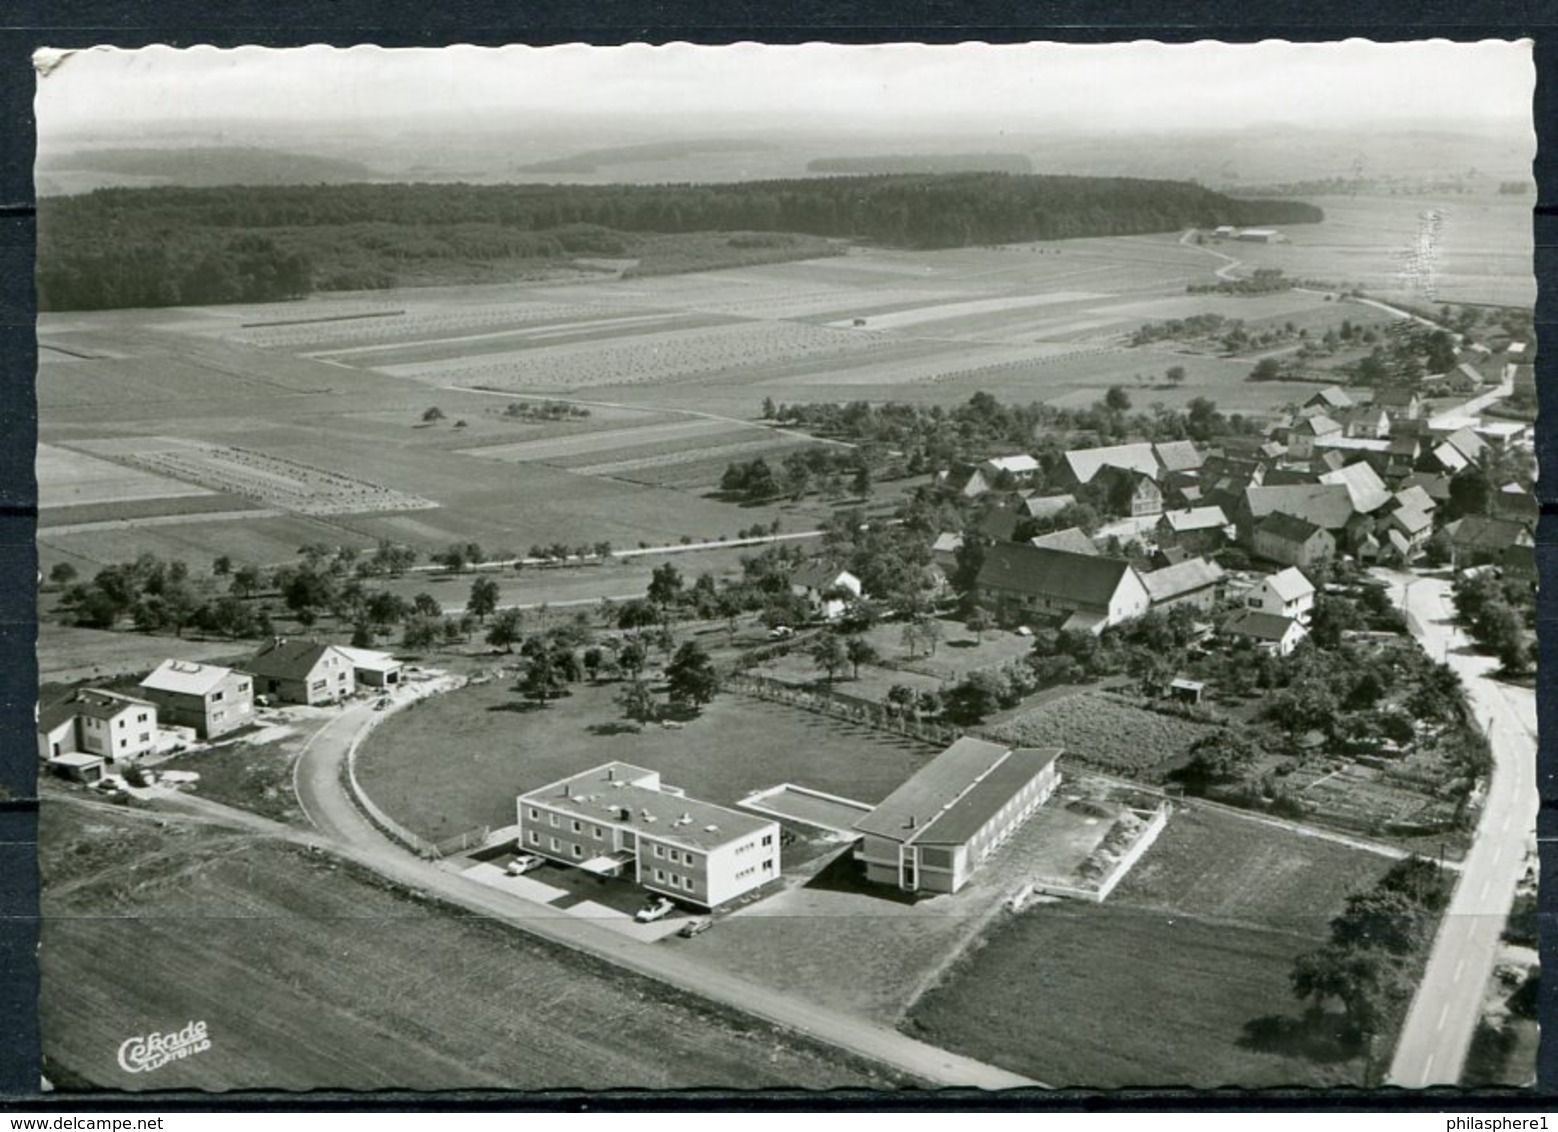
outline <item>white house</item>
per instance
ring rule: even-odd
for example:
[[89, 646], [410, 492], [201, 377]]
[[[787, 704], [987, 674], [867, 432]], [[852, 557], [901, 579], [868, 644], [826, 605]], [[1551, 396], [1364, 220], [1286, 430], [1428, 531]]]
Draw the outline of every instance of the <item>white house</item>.
[[858, 577], [846, 570], [823, 563], [815, 563], [797, 571], [791, 578], [791, 591], [806, 600], [810, 606], [814, 617], [831, 621], [841, 618], [849, 604], [862, 596], [862, 584]]
[[1263, 612], [1276, 616], [1306, 622], [1313, 608], [1316, 589], [1303, 572], [1296, 567], [1290, 567], [1277, 573], [1266, 576], [1246, 593], [1244, 604], [1247, 610]]

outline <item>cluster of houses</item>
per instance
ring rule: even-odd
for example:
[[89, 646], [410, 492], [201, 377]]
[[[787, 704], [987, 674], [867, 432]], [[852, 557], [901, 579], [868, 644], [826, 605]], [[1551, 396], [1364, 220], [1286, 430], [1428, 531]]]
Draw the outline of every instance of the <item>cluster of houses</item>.
[[239, 668], [168, 659], [140, 682], [134, 694], [98, 688], [78, 688], [57, 702], [39, 707], [37, 726], [38, 756], [53, 773], [81, 782], [98, 782], [112, 768], [196, 742], [216, 740], [254, 723], [256, 705], [274, 702], [316, 706], [337, 703], [366, 688], [392, 689], [404, 678], [401, 663], [387, 653], [308, 640], [277, 638], [267, 642]]
[[[1405, 564], [1418, 559], [1435, 531], [1442, 529], [1455, 567], [1492, 563], [1507, 571], [1534, 576], [1535, 498], [1517, 482], [1501, 485], [1492, 495], [1489, 515], [1441, 522], [1453, 475], [1479, 460], [1488, 447], [1520, 443], [1525, 425], [1425, 418], [1420, 397], [1414, 391], [1380, 388], [1366, 405], [1334, 386], [1319, 391], [1263, 437], [1232, 437], [1204, 450], [1189, 441], [1128, 444], [1069, 450], [1046, 475], [1030, 456], [1006, 456], [951, 470], [939, 478], [943, 490], [978, 502], [973, 528], [991, 540], [976, 582], [977, 600], [1005, 624], [1052, 624], [1096, 632], [1147, 612], [1187, 605], [1206, 611], [1227, 594], [1227, 577], [1216, 559], [1235, 547], [1251, 562], [1276, 570], [1268, 584], [1313, 593], [1301, 570], [1346, 555], [1364, 563]], [[1102, 554], [1094, 537], [1072, 526], [1015, 542], [1014, 534], [1026, 520], [1053, 520], [1078, 502], [1078, 488], [1103, 485], [1085, 494], [1128, 522], [1152, 552], [1150, 570]], [[1230, 630], [1286, 653], [1304, 633], [1304, 618], [1283, 612], [1264, 596]], [[963, 533], [945, 532], [933, 545], [932, 558], [949, 567], [963, 542]]]

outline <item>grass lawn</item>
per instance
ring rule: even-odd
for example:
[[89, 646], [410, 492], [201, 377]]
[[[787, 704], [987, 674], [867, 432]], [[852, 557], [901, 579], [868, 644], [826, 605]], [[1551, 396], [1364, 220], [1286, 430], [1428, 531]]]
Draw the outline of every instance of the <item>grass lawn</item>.
[[1156, 844], [1104, 905], [1046, 904], [1005, 920], [940, 983], [915, 1004], [905, 1025], [916, 1036], [1060, 1086], [1314, 1086], [1357, 1083], [1363, 1067], [1323, 1042], [1284, 1037], [1299, 1011], [1287, 985], [1293, 957], [1318, 945], [1347, 893], [1370, 886], [1389, 864], [1388, 859], [1229, 815], [1191, 808], [1177, 812]]
[[[44, 884], [40, 1006], [44, 1070], [59, 1087], [128, 1089], [341, 1088], [857, 1087], [893, 1085], [829, 1051], [489, 922], [410, 897], [328, 857], [175, 818], [146, 816], [58, 800], [43, 808], [40, 853]], [[192, 1020], [207, 1022], [212, 1048], [146, 1074], [128, 1074], [115, 1061], [119, 1044], [131, 1035], [175, 1029]]]
[[189, 788], [202, 797], [247, 810], [278, 821], [307, 825], [293, 789], [293, 769], [303, 746], [328, 719], [327, 715], [300, 721], [298, 725], [267, 726], [210, 746], [182, 753], [157, 764], [156, 769], [199, 773], [200, 779]]
[[534, 710], [505, 681], [454, 691], [398, 713], [379, 726], [359, 751], [358, 776], [364, 790], [390, 815], [418, 834], [437, 840], [478, 827], [514, 824], [516, 795], [615, 758], [662, 772], [664, 782], [706, 801], [729, 806], [756, 789], [787, 781], [869, 803], [881, 800], [937, 752], [925, 745], [785, 707], [725, 693], [679, 730], [652, 727], [634, 732], [615, 702], [619, 685], [575, 685], [571, 695]]

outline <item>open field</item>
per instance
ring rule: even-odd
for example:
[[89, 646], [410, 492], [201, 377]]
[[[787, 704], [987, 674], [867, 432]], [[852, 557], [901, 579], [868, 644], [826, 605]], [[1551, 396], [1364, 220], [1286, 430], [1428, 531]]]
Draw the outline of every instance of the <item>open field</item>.
[[252, 646], [243, 642], [186, 639], [64, 626], [42, 618], [38, 624], [37, 659], [40, 681], [64, 684], [90, 679], [106, 679], [112, 676], [147, 673], [168, 658], [225, 664], [252, 653]]
[[34, 468], [39, 485], [39, 506], [43, 509], [100, 504], [116, 504], [147, 500], [168, 500], [210, 494], [206, 488], [163, 475], [132, 469], [92, 455], [48, 444], [39, 444]]
[[[173, 819], [161, 822], [96, 806], [79, 813], [71, 802], [45, 805], [40, 852], [47, 893], [41, 953], [43, 1046], [47, 1072], [66, 1085], [118, 1088], [417, 1088], [724, 1087], [887, 1085], [824, 1052], [506, 929], [405, 895], [330, 859], [254, 837], [223, 832]], [[119, 1044], [132, 1035], [180, 1028], [193, 1019], [207, 1022], [212, 1048], [141, 1076], [127, 1073], [115, 1062]]]
[[1106, 1087], [1173, 1085], [1209, 1087], [1233, 1081], [1251, 1087], [1356, 1084], [1363, 1070], [1360, 1061], [1339, 1059], [1322, 1046], [1309, 1057], [1299, 1043], [1262, 1035], [1281, 1026], [1260, 1018], [1297, 1018], [1299, 1009], [1287, 986], [1292, 958], [1318, 945], [1347, 893], [1370, 886], [1389, 864], [1388, 859], [1225, 814], [1190, 808], [1177, 813], [1154, 846], [1104, 905], [1042, 904], [1001, 922], [982, 944], [913, 1007], [906, 1029], [922, 1038], [1060, 1084]]
[[[925, 746], [862, 728], [847, 728], [807, 713], [726, 693], [678, 731], [653, 726], [635, 733], [614, 701], [618, 685], [575, 685], [572, 696], [532, 710], [506, 680], [438, 696], [387, 719], [361, 748], [357, 771], [363, 788], [384, 811], [416, 833], [436, 841], [477, 827], [513, 824], [516, 795], [614, 758], [660, 771], [666, 782], [704, 800], [730, 807], [756, 789], [789, 782], [868, 803], [878, 802], [936, 753]], [[449, 735], [459, 734], [459, 745], [450, 746]]]

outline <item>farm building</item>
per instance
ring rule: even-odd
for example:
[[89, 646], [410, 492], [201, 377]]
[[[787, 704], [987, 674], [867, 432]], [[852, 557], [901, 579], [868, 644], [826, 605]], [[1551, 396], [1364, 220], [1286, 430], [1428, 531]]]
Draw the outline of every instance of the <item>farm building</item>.
[[1030, 479], [1040, 471], [1040, 465], [1034, 457], [1026, 454], [1017, 454], [986, 459], [979, 467], [988, 482], [994, 483], [1003, 476], [1010, 476], [1020, 482]]
[[1220, 506], [1203, 506], [1164, 512], [1155, 529], [1159, 546], [1180, 546], [1193, 553], [1208, 553], [1224, 547], [1228, 540], [1229, 520]]
[[37, 725], [39, 757], [48, 761], [72, 753], [99, 756], [111, 763], [139, 757], [155, 750], [158, 737], [158, 717], [156, 705], [148, 701], [107, 690], [84, 688], [73, 692], [67, 698], [39, 711]]
[[1099, 556], [1099, 550], [1091, 537], [1078, 527], [1069, 527], [1033, 537], [1029, 541], [1030, 545], [1041, 548], [1052, 548], [1090, 556]]
[[1390, 415], [1392, 422], [1398, 419], [1416, 420], [1421, 417], [1423, 409], [1422, 401], [1415, 391], [1407, 387], [1393, 386], [1380, 388], [1374, 391], [1371, 405], [1383, 409]]
[[1124, 469], [1157, 480], [1166, 472], [1182, 472], [1198, 470], [1206, 460], [1191, 441], [1155, 443], [1144, 442], [1089, 449], [1074, 449], [1067, 451], [1061, 473], [1063, 478], [1074, 484], [1088, 485], [1105, 468]]
[[314, 641], [276, 638], [259, 650], [243, 667], [255, 677], [255, 693], [273, 696], [285, 702], [310, 705], [339, 701], [355, 693], [356, 681], [352, 663], [339, 647]]
[[937, 474], [937, 485], [947, 491], [965, 498], [976, 498], [991, 490], [991, 484], [980, 468], [972, 465], [961, 465]]
[[856, 853], [869, 881], [911, 892], [953, 893], [962, 888], [979, 866], [1049, 798], [1060, 781], [1059, 748], [1015, 749], [967, 736], [949, 746], [854, 825], [862, 837]]
[[1257, 524], [1269, 515], [1278, 512], [1301, 518], [1332, 533], [1333, 537], [1342, 538], [1355, 513], [1350, 493], [1344, 484], [1295, 484], [1282, 486], [1249, 487], [1235, 504], [1231, 513], [1237, 529], [1240, 543], [1248, 549], [1254, 549], [1254, 531]]
[[1257, 648], [1282, 656], [1289, 655], [1309, 633], [1299, 620], [1247, 609], [1236, 614], [1225, 623], [1222, 630], [1225, 636], [1251, 643]]
[[1327, 411], [1334, 410], [1346, 410], [1355, 407], [1356, 403], [1352, 397], [1341, 387], [1337, 385], [1332, 385], [1322, 389], [1313, 395], [1302, 404], [1304, 408], [1320, 408]]
[[1310, 459], [1314, 454], [1317, 441], [1322, 438], [1342, 434], [1342, 426], [1334, 419], [1327, 415], [1317, 413], [1302, 418], [1278, 430], [1276, 438], [1286, 445], [1286, 454], [1289, 459], [1303, 461]]
[[1111, 510], [1123, 516], [1138, 517], [1160, 514], [1163, 509], [1163, 494], [1152, 475], [1135, 470], [1110, 466], [1101, 469], [1092, 481], [1104, 489]]
[[[1413, 556], [1425, 545], [1433, 533], [1433, 506], [1430, 500], [1424, 507], [1414, 495], [1406, 502], [1399, 502], [1389, 512], [1385, 519], [1385, 527], [1388, 539], [1390, 533], [1399, 534], [1400, 538], [1391, 541], [1397, 555], [1404, 560]], [[1426, 494], [1416, 489], [1423, 499], [1427, 499]]]
[[1389, 438], [1391, 425], [1388, 413], [1380, 406], [1356, 406], [1337, 412], [1333, 417], [1342, 427], [1344, 435], [1349, 438], [1382, 440]]
[[1449, 523], [1444, 528], [1450, 541], [1453, 565], [1457, 569], [1487, 564], [1496, 565], [1509, 572], [1522, 575], [1533, 575], [1535, 571], [1534, 540], [1531, 528], [1526, 523], [1502, 519], [1468, 516]]
[[1316, 590], [1306, 575], [1296, 567], [1290, 567], [1277, 573], [1264, 577], [1244, 595], [1244, 607], [1248, 609], [1307, 622], [1313, 608]]
[[139, 684], [144, 697], [157, 705], [161, 719], [168, 724], [192, 728], [201, 739], [215, 738], [251, 722], [253, 718], [253, 677], [226, 667], [170, 659], [165, 661]]
[[1449, 477], [1427, 472], [1415, 472], [1407, 475], [1401, 480], [1399, 487], [1404, 490], [1416, 487], [1421, 488], [1436, 505], [1448, 504], [1450, 497], [1450, 484]]
[[1538, 521], [1540, 514], [1540, 504], [1534, 495], [1517, 483], [1508, 483], [1490, 495], [1491, 517], [1528, 523], [1533, 525]]
[[517, 796], [519, 842], [525, 851], [602, 876], [630, 878], [645, 889], [706, 909], [721, 905], [780, 876], [780, 834], [778, 823], [687, 797], [679, 789], [663, 785], [657, 772], [613, 761]]
[[1225, 576], [1221, 566], [1204, 558], [1197, 557], [1141, 575], [1154, 610], [1163, 611], [1182, 606], [1186, 606], [1209, 611], [1218, 599]]
[[1407, 478], [1412, 476], [1421, 454], [1421, 440], [1417, 435], [1396, 431], [1389, 439], [1389, 446], [1386, 456], [1385, 476], [1392, 479]]
[[1307, 520], [1280, 512], [1274, 512], [1262, 519], [1254, 529], [1253, 550], [1258, 557], [1290, 567], [1309, 566], [1335, 558], [1337, 542], [1330, 532]]
[[1272, 243], [1285, 242], [1285, 238], [1279, 230], [1271, 228], [1246, 228], [1240, 230], [1234, 238], [1240, 241], [1260, 243]]
[[1446, 436], [1442, 442], [1434, 446], [1431, 453], [1435, 464], [1444, 473], [1452, 475], [1475, 464], [1489, 446], [1470, 428], [1460, 428]]
[[389, 654], [381, 651], [343, 646], [335, 646], [352, 664], [356, 682], [359, 686], [385, 688], [390, 688], [400, 685], [403, 674], [403, 663]]
[[1134, 568], [1126, 561], [1022, 544], [997, 544], [988, 549], [976, 583], [977, 599], [1005, 623], [1063, 619], [1063, 627], [1099, 633], [1107, 627], [1144, 614], [1151, 604], [1146, 589]]
[[1028, 517], [1035, 519], [1049, 519], [1067, 508], [1076, 505], [1076, 496], [1069, 494], [1043, 496], [1033, 495], [1023, 501], [1022, 507]]
[[1368, 514], [1377, 511], [1389, 501], [1390, 494], [1383, 481], [1371, 465], [1360, 461], [1320, 475], [1320, 484], [1345, 486], [1354, 512]]
[[957, 532], [941, 532], [930, 548], [932, 562], [945, 570], [955, 569], [957, 561], [957, 554], [964, 544], [964, 536]]
[[849, 571], [824, 563], [815, 563], [797, 571], [791, 578], [791, 591], [809, 604], [813, 618], [836, 620], [842, 617], [849, 603], [862, 597], [862, 585], [859, 579]]

